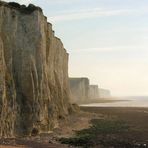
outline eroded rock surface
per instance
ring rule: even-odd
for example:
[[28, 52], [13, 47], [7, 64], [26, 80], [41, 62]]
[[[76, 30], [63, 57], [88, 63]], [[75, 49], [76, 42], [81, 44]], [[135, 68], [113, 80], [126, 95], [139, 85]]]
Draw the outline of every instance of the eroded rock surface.
[[77, 104], [85, 103], [89, 98], [89, 79], [87, 78], [69, 78], [70, 87], [71, 95], [71, 101], [74, 103], [79, 103]]
[[98, 99], [99, 97], [99, 90], [98, 85], [90, 85], [89, 88], [89, 99]]
[[[48, 131], [58, 125], [58, 117], [64, 116], [68, 114], [68, 109], [70, 109], [69, 98], [68, 68], [68, 55], [66, 51], [63, 46], [62, 42], [58, 38], [54, 36], [54, 32], [52, 30], [52, 25], [48, 23], [46, 18], [38, 7], [35, 10], [35, 7], [31, 10], [22, 6], [18, 8], [12, 5], [0, 1], [0, 136], [7, 137], [12, 137], [18, 135], [27, 135], [31, 134], [32, 130], [36, 128], [39, 132]], [[28, 9], [29, 13], [26, 13]]]
[[99, 88], [99, 98], [106, 98], [111, 97], [111, 93], [110, 90], [101, 88]]

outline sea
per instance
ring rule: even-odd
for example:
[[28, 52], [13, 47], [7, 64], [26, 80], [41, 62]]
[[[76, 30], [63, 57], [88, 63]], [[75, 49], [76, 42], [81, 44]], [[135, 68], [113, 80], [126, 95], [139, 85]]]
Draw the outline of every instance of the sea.
[[81, 105], [81, 106], [100, 107], [148, 107], [148, 96], [129, 96], [131, 97], [127, 96], [129, 97], [125, 96], [127, 97], [120, 97], [119, 99], [119, 96], [116, 100], [116, 101], [111, 102], [107, 103], [95, 103], [85, 104]]

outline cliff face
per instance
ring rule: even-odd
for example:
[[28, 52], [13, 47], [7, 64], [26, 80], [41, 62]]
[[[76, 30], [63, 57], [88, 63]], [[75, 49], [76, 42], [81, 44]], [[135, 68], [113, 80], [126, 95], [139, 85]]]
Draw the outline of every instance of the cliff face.
[[111, 93], [110, 90], [99, 88], [99, 98], [104, 98], [111, 97]]
[[71, 99], [72, 99], [71, 101], [75, 103], [79, 103], [77, 104], [84, 103], [87, 99], [88, 101], [89, 95], [89, 79], [87, 78], [69, 78], [70, 87], [71, 93]]
[[67, 114], [70, 107], [69, 100], [68, 68], [68, 55], [65, 50], [61, 41], [57, 38], [54, 35], [51, 24], [47, 23], [47, 21], [42, 12], [41, 9], [34, 9], [27, 13], [29, 9], [16, 8], [13, 6], [6, 3], [0, 2], [0, 136], [9, 137], [20, 135], [28, 135], [35, 129], [41, 132], [48, 131], [54, 127], [58, 125], [58, 118]]
[[90, 85], [89, 88], [89, 98], [92, 99], [98, 99], [99, 97], [99, 90], [98, 85]]

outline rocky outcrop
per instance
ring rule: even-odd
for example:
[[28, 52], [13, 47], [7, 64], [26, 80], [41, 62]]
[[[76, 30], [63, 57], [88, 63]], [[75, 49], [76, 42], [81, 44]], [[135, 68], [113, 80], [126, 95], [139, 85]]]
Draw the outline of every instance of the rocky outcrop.
[[90, 85], [89, 88], [89, 99], [98, 99], [99, 97], [99, 90], [98, 85]]
[[69, 78], [70, 89], [71, 93], [71, 97], [70, 97], [72, 102], [74, 103], [78, 103], [79, 104], [84, 103], [87, 99], [88, 101], [89, 95], [89, 79], [87, 78]]
[[111, 97], [111, 93], [110, 90], [99, 88], [99, 98], [106, 98]]
[[9, 3], [0, 2], [0, 137], [9, 137], [25, 135], [29, 135], [32, 131], [46, 132], [50, 130], [58, 125], [58, 119], [68, 114], [68, 111], [71, 107], [69, 103], [69, 94], [68, 71], [68, 55], [65, 50], [62, 43], [58, 38], [54, 36], [54, 32], [52, 30], [52, 25], [48, 23], [46, 18], [43, 14], [41, 9], [30, 4], [29, 7], [21, 6], [15, 3]]

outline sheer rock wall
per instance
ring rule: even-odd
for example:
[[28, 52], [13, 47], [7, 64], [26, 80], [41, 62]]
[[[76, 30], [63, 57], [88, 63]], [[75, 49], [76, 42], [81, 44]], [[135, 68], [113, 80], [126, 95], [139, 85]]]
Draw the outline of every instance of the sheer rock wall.
[[98, 99], [99, 97], [99, 90], [98, 85], [90, 85], [89, 88], [89, 98], [92, 99]]
[[99, 98], [106, 98], [111, 97], [111, 93], [110, 90], [99, 88]]
[[41, 132], [48, 131], [57, 126], [58, 126], [58, 119], [68, 114], [68, 111], [71, 107], [69, 101], [69, 97], [68, 66], [68, 55], [66, 51], [63, 46], [62, 42], [58, 38], [54, 36], [54, 33], [52, 29], [52, 25], [48, 23], [46, 18], [43, 14], [41, 9], [32, 5], [28, 7], [5, 3], [0, 1], [0, 137], [13, 137], [19, 135], [30, 135], [34, 128]]
[[71, 97], [69, 98], [71, 98], [73, 103], [79, 103], [77, 104], [85, 103], [85, 101], [89, 99], [89, 79], [87, 78], [69, 78], [70, 88], [71, 93]]

